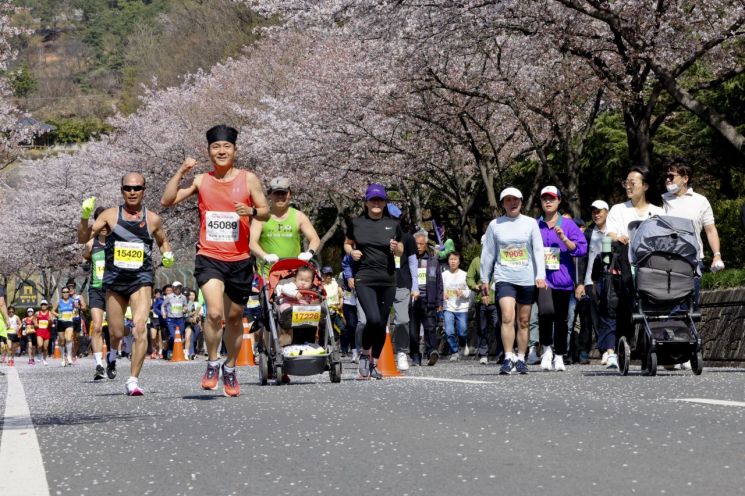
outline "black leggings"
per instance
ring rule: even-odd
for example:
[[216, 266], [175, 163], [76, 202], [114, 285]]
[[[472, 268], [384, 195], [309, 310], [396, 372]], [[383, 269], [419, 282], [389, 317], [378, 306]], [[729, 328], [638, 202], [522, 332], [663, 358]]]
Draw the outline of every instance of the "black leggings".
[[395, 296], [396, 289], [395, 286], [368, 286], [361, 284], [357, 284], [356, 291], [359, 302], [363, 309], [366, 318], [366, 322], [362, 336], [361, 348], [366, 350], [372, 348], [372, 358], [376, 359], [379, 357], [385, 343], [386, 335], [386, 328], [390, 312]]
[[539, 315], [539, 334], [540, 344], [544, 346], [553, 345], [555, 354], [560, 355], [566, 354], [567, 350], [568, 328], [567, 320], [569, 304], [572, 292], [571, 290], [560, 290], [552, 289], [551, 293], [553, 303], [554, 311], [553, 315]]

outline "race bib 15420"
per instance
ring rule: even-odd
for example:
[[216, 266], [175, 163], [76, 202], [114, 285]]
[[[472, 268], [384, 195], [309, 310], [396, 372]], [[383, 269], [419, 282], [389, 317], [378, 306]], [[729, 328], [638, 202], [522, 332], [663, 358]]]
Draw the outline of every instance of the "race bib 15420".
[[142, 267], [144, 260], [144, 243], [140, 242], [130, 242], [116, 241], [114, 248], [114, 264], [116, 267], [128, 269], [136, 269]]
[[206, 237], [207, 241], [220, 242], [237, 242], [239, 238], [239, 215], [235, 212], [225, 212], [207, 211], [205, 216], [206, 226]]

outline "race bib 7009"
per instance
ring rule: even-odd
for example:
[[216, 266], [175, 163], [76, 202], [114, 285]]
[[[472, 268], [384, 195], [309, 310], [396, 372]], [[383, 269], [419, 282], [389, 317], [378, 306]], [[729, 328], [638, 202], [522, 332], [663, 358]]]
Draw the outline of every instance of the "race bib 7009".
[[509, 267], [520, 267], [527, 266], [529, 261], [527, 247], [524, 243], [519, 245], [511, 245], [500, 249], [500, 264]]

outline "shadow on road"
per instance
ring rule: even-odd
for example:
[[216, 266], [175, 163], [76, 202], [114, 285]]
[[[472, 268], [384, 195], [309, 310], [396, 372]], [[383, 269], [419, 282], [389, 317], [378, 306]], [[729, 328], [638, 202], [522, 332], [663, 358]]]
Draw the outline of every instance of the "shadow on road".
[[[104, 415], [80, 414], [76, 414], [72, 415], [57, 415], [51, 414], [33, 415], [32, 420], [35, 428], [41, 428], [53, 426], [76, 425], [80, 425], [104, 423], [121, 421], [128, 422], [145, 418], [153, 416], [152, 415], [132, 414], [124, 414], [108, 413]], [[3, 429], [16, 429], [29, 427], [26, 422], [18, 417], [5, 417], [3, 425]]]

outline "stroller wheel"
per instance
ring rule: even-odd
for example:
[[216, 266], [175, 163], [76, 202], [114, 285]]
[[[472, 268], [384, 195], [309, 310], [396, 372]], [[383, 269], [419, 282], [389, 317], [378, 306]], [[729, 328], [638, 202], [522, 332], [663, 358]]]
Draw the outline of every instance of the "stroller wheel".
[[340, 383], [342, 374], [342, 365], [340, 361], [332, 363], [329, 370], [329, 376], [332, 383]]
[[703, 359], [702, 352], [698, 351], [692, 355], [691, 360], [691, 367], [695, 375], [700, 375], [703, 371]]
[[647, 360], [647, 375], [652, 376], [657, 376], [657, 357], [656, 352], [649, 352]]
[[268, 377], [269, 361], [268, 356], [262, 352], [258, 354], [259, 358], [259, 385], [267, 385], [268, 381]]
[[624, 376], [628, 375], [631, 351], [627, 340], [625, 336], [620, 338], [618, 345], [618, 368], [620, 373]]
[[283, 367], [280, 365], [276, 365], [275, 368], [274, 377], [275, 385], [279, 386], [283, 385], [282, 376], [283, 378]]

